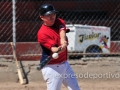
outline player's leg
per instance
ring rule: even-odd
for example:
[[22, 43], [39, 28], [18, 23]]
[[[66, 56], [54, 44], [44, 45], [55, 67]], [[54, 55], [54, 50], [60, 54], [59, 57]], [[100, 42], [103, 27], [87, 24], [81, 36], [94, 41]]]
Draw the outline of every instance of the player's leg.
[[47, 86], [47, 90], [60, 90], [61, 89], [62, 81], [63, 83], [63, 78], [61, 76], [63, 72], [65, 72], [63, 68], [64, 68], [65, 65], [64, 64], [62, 65], [46, 65], [42, 70], [43, 77], [46, 82]]
[[68, 62], [66, 62], [66, 72], [64, 78], [63, 83], [68, 89], [69, 90], [80, 90], [80, 88], [77, 81], [76, 76]]

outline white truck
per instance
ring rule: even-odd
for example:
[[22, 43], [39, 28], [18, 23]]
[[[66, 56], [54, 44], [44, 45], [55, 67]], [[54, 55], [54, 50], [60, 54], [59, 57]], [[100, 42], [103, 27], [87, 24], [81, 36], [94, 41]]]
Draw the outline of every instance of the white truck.
[[101, 26], [97, 26], [83, 25], [75, 24], [73, 25], [69, 24], [71, 25], [67, 25], [65, 26], [71, 30], [69, 31], [71, 32], [67, 33], [68, 41], [69, 41], [68, 50], [70, 52], [74, 52], [89, 53], [93, 53], [91, 52], [96, 53], [94, 52], [101, 53], [110, 53], [110, 27]]

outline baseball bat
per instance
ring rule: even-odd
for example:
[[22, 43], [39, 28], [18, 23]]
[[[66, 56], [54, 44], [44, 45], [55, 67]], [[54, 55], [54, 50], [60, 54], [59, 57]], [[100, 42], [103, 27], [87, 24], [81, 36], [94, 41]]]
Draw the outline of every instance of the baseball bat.
[[[51, 55], [41, 62], [37, 68], [37, 70], [41, 70], [44, 66], [48, 64], [53, 57], [52, 56], [54, 53]], [[60, 49], [59, 48], [57, 52], [54, 52], [57, 53], [62, 50]]]
[[12, 42], [11, 43], [11, 44], [13, 52], [13, 56], [15, 60], [17, 68], [18, 75], [20, 83], [21, 85], [22, 83], [22, 85], [26, 83], [23, 78], [21, 70], [17, 59], [15, 48]]

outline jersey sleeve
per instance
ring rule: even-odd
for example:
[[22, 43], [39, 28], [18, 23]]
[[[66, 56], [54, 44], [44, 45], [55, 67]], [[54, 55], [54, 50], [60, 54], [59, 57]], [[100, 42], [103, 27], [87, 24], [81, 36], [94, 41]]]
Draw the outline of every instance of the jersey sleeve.
[[53, 40], [51, 38], [50, 39], [48, 35], [44, 34], [40, 33], [42, 34], [38, 34], [38, 42], [42, 45], [50, 50], [52, 46], [57, 46], [57, 43]]
[[67, 34], [69, 31], [71, 30], [67, 28], [66, 29], [66, 24], [64, 20], [60, 19], [59, 20], [59, 33], [61, 30], [65, 30]]

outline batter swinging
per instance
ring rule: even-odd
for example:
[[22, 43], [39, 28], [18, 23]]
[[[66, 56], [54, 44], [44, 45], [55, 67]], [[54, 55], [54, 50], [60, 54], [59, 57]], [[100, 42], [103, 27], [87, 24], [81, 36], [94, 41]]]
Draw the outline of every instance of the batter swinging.
[[59, 90], [61, 89], [61, 85], [64, 84], [68, 89], [69, 90], [80, 90], [77, 80], [74, 73], [72, 69], [67, 61], [67, 49], [68, 41], [66, 37], [66, 33], [69, 32], [69, 29], [66, 29], [65, 22], [63, 19], [57, 18], [56, 19], [56, 14], [57, 12], [51, 4], [44, 4], [39, 8], [39, 12], [41, 20], [43, 21], [42, 25], [39, 30], [37, 35], [38, 39], [38, 41], [40, 44], [42, 48], [42, 56], [40, 62], [46, 58], [50, 55], [57, 51], [58, 49], [62, 49], [61, 50], [59, 53], [59, 57], [55, 59], [52, 59], [42, 70], [43, 77], [46, 82], [47, 86], [47, 90]]

